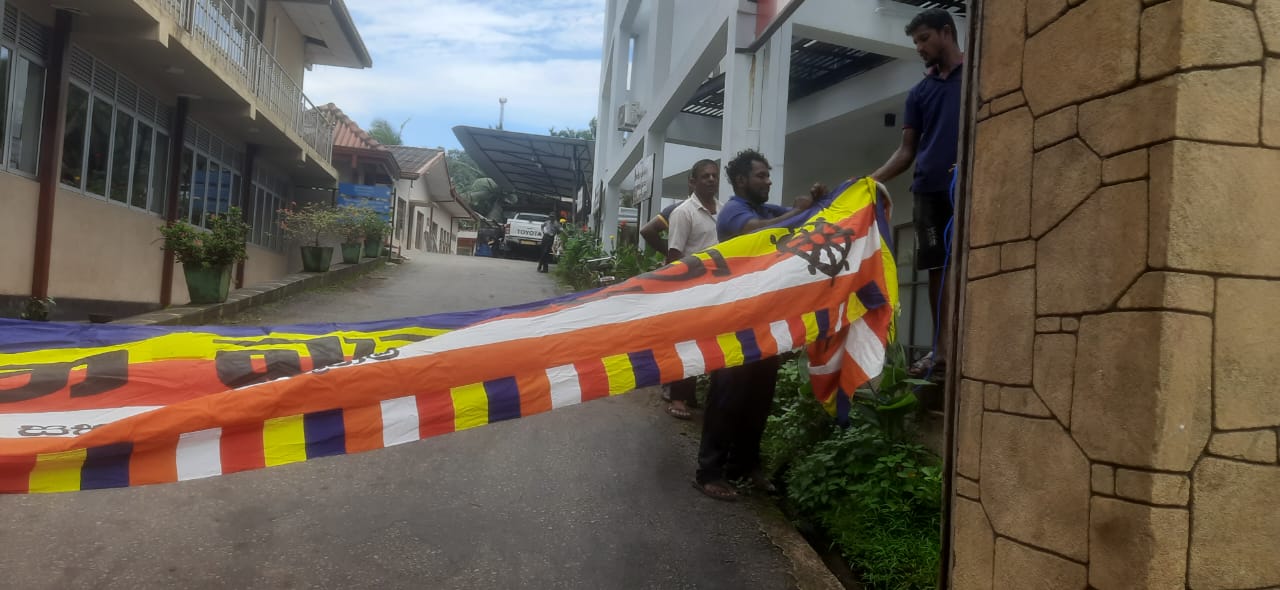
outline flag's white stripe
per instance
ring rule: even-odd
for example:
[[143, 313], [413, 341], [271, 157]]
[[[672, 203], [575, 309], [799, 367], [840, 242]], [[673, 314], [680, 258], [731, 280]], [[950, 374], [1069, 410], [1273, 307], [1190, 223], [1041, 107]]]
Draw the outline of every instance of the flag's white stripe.
[[409, 442], [420, 440], [418, 407], [416, 397], [408, 396], [381, 401], [381, 413], [383, 428], [383, 446], [388, 447]]
[[181, 434], [176, 451], [177, 480], [182, 481], [216, 476], [222, 474], [220, 439], [222, 431], [221, 427]]
[[811, 375], [824, 375], [839, 372], [843, 358], [843, 352], [837, 352], [830, 357], [824, 364], [820, 365], [809, 364], [809, 371]]
[[[542, 316], [498, 319], [404, 346], [396, 359], [401, 359], [525, 339], [538, 339], [577, 331], [586, 328], [632, 321], [666, 313], [724, 306], [777, 291], [828, 281], [832, 279], [823, 273], [808, 273], [809, 262], [797, 256], [782, 260], [766, 270], [742, 274], [720, 283], [699, 285], [667, 293], [620, 294], [570, 307]], [[851, 248], [850, 270], [842, 271], [841, 275], [854, 274], [859, 270], [863, 261], [880, 256], [879, 237], [873, 231], [871, 235], [856, 240]]]
[[846, 315], [847, 302], [842, 302], [839, 309], [834, 330], [832, 334], [838, 333], [844, 326], [845, 315]]
[[705, 363], [705, 359], [700, 348], [695, 341], [685, 341], [676, 344], [676, 348], [677, 354], [682, 363], [685, 378], [700, 375], [706, 372]]
[[86, 432], [88, 428], [74, 428], [78, 426], [95, 426], [107, 424], [160, 408], [160, 406], [129, 406], [125, 407], [43, 412], [0, 414], [0, 438], [30, 438], [36, 436], [43, 438], [70, 438]]
[[770, 324], [770, 331], [777, 345], [777, 349], [779, 353], [788, 352], [794, 348], [790, 327], [787, 321], [783, 320], [774, 322]]
[[880, 374], [885, 360], [885, 350], [879, 338], [867, 324], [864, 318], [860, 318], [850, 325], [850, 329], [845, 340], [845, 351], [869, 378], [874, 378]]
[[546, 372], [550, 384], [552, 407], [556, 409], [567, 406], [582, 403], [582, 393], [578, 375], [573, 364], [556, 367], [548, 368]]

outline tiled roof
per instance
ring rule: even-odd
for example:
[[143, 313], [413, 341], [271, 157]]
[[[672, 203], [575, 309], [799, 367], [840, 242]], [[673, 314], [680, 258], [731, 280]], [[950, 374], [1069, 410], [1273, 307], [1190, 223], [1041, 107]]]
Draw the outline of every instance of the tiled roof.
[[336, 121], [334, 136], [334, 146], [368, 150], [385, 151], [386, 147], [371, 136], [357, 124], [344, 114], [342, 110], [332, 103], [328, 103], [317, 108]]
[[424, 172], [427, 165], [434, 158], [442, 152], [438, 149], [393, 145], [384, 147], [392, 152], [401, 170], [402, 177], [409, 178], [417, 178]]

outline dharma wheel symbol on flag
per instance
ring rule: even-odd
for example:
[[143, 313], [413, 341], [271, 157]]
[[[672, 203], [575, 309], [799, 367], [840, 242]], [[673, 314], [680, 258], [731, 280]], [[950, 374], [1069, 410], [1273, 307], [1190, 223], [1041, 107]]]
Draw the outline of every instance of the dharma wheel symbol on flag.
[[793, 233], [781, 237], [771, 236], [771, 241], [776, 245], [779, 252], [792, 254], [809, 262], [808, 271], [814, 276], [820, 271], [831, 278], [834, 285], [836, 275], [850, 268], [849, 255], [856, 235], [854, 230], [829, 223], [823, 218], [819, 218], [810, 225], [800, 227]]

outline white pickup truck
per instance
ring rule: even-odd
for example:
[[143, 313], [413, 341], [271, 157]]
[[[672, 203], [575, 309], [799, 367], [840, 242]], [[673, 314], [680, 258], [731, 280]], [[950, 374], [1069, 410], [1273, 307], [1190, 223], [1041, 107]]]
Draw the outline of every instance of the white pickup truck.
[[541, 243], [542, 233], [541, 229], [543, 224], [547, 219], [547, 215], [535, 213], [518, 213], [507, 220], [505, 227], [505, 240], [504, 248], [508, 256], [520, 254], [534, 257], [538, 256]]

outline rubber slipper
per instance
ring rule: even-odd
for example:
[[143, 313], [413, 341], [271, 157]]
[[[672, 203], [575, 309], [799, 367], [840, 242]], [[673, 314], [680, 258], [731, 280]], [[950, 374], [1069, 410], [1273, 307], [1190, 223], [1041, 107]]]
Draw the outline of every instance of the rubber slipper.
[[681, 420], [689, 420], [692, 418], [692, 414], [688, 409], [683, 410], [676, 408], [672, 405], [668, 405], [665, 412], [674, 418]]
[[[700, 484], [695, 480], [690, 483], [693, 487], [708, 497], [717, 500], [728, 502], [735, 502], [738, 498], [738, 494], [733, 490], [732, 486], [722, 480], [710, 482], [706, 484]], [[707, 489], [708, 484], [717, 486], [726, 491], [721, 493], [712, 492]]]

